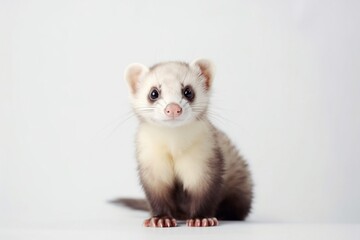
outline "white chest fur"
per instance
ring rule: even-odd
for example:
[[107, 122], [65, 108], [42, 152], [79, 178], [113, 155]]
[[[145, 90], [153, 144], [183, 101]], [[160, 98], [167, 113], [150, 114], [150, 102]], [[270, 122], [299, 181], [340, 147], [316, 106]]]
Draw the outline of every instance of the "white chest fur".
[[199, 187], [200, 189], [207, 180], [207, 174], [208, 162], [213, 153], [213, 149], [215, 142], [212, 135], [210, 125], [205, 122], [196, 122], [177, 128], [168, 128], [145, 123], [141, 124], [139, 130], [137, 138], [138, 149], [138, 161], [144, 171], [143, 176], [150, 183], [160, 191], [162, 187], [172, 186], [176, 179], [181, 181], [185, 189], [196, 192]]

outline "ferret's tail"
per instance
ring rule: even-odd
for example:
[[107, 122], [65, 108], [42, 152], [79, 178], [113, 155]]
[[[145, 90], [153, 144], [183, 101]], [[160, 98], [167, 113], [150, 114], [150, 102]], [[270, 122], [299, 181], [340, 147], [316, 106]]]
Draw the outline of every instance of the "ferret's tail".
[[144, 199], [126, 198], [119, 198], [117, 199], [116, 199], [109, 201], [110, 203], [118, 205], [122, 205], [133, 209], [146, 211], [150, 211], [150, 208], [148, 202]]

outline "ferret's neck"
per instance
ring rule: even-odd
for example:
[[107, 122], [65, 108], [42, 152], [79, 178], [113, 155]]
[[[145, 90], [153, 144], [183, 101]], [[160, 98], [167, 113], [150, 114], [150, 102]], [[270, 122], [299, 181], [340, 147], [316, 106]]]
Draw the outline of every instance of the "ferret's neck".
[[172, 127], [161, 126], [149, 123], [140, 123], [138, 131], [138, 139], [140, 139], [144, 142], [148, 142], [154, 146], [161, 146], [160, 148], [166, 147], [171, 154], [175, 155], [179, 154], [184, 151], [186, 151], [194, 145], [204, 141], [212, 144], [212, 139], [213, 135], [212, 126], [208, 121], [195, 121], [188, 124], [182, 126], [171, 128]]

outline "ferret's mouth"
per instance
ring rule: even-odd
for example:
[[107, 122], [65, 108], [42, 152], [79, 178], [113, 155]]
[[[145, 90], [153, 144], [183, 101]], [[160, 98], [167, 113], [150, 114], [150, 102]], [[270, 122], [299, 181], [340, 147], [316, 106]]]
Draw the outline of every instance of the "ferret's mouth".
[[182, 118], [166, 118], [168, 119], [164, 119], [160, 121], [160, 124], [163, 124], [169, 126], [175, 126], [173, 127], [184, 125], [182, 124], [186, 124], [186, 119]]
[[164, 122], [179, 122], [183, 121], [183, 119], [175, 118], [170, 118], [172, 119], [167, 119], [161, 120]]
[[186, 124], [190, 121], [191, 121], [191, 116], [188, 115], [188, 114], [184, 114], [182, 115], [177, 117], [161, 116], [160, 115], [157, 119], [156, 117], [152, 118], [152, 120], [153, 122], [161, 125], [173, 127], [180, 126]]

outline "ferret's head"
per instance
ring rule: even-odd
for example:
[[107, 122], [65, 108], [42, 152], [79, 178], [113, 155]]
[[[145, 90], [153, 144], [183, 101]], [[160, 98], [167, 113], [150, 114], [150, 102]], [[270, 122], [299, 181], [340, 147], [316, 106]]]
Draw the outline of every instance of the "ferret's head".
[[134, 63], [128, 66], [125, 72], [125, 78], [129, 86], [131, 94], [131, 101], [133, 109], [140, 120], [164, 126], [173, 127], [181, 126], [191, 122], [203, 119], [206, 115], [209, 102], [210, 90], [213, 78], [213, 65], [209, 60], [199, 59], [190, 64], [179, 62], [168, 62], [157, 64], [149, 68], [141, 64]]

